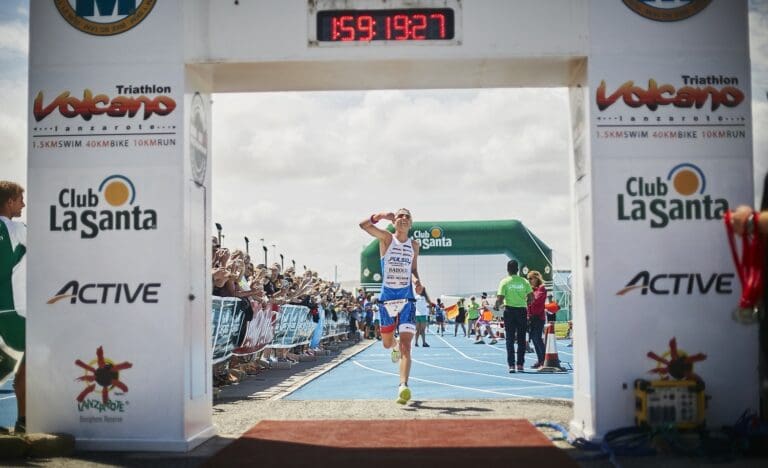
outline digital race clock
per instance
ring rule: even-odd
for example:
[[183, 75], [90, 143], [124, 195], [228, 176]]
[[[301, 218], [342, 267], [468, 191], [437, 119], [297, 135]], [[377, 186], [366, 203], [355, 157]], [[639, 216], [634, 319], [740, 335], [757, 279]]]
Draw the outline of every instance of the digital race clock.
[[421, 8], [417, 9], [338, 10], [318, 11], [317, 16], [317, 42], [359, 42], [382, 41], [429, 41], [452, 40], [455, 34], [454, 15], [453, 9], [447, 8]]

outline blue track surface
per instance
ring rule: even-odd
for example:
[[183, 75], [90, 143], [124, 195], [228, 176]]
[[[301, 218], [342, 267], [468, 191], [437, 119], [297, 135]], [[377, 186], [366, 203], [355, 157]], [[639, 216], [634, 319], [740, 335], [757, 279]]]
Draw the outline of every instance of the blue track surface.
[[[539, 398], [572, 399], [573, 391], [573, 372], [554, 374], [539, 373], [528, 368], [536, 361], [534, 353], [526, 354], [525, 372], [510, 374], [506, 362], [505, 340], [501, 340], [494, 346], [473, 344], [474, 339], [454, 337], [452, 333], [440, 337], [430, 333], [426, 336], [430, 348], [413, 348], [413, 361], [409, 385], [413, 391], [413, 400]], [[291, 400], [357, 400], [394, 399], [399, 381], [398, 365], [391, 362], [389, 350], [385, 350], [380, 343], [376, 343], [325, 374], [305, 385], [286, 397]], [[557, 340], [557, 346], [560, 359], [568, 369], [572, 360], [572, 349], [568, 346], [571, 340]]]
[[[441, 337], [430, 333], [427, 337], [430, 348], [413, 348], [413, 362], [410, 383], [414, 400], [536, 398], [572, 399], [573, 372], [561, 374], [539, 373], [528, 368], [535, 362], [535, 353], [526, 354], [526, 372], [511, 374], [507, 373], [505, 341], [501, 340], [495, 345], [474, 345], [472, 340], [447, 334]], [[399, 381], [398, 365], [391, 362], [389, 350], [384, 350], [380, 342], [373, 345], [286, 397], [291, 400], [367, 400], [394, 399]], [[12, 427], [16, 419], [16, 399], [12, 391], [12, 379], [0, 387], [0, 427]], [[572, 360], [572, 348], [568, 347], [570, 340], [557, 340], [557, 346], [560, 359], [568, 369]]]
[[10, 427], [12, 428], [15, 423], [17, 414], [16, 403], [16, 399], [12, 387], [12, 377], [7, 382], [0, 387], [0, 427]]

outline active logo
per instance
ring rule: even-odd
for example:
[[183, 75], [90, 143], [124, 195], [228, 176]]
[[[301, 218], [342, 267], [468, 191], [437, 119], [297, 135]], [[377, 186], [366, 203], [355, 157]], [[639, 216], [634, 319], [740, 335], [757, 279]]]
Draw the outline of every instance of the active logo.
[[126, 32], [141, 23], [149, 14], [158, 0], [54, 0], [54, 4], [61, 15], [70, 25], [82, 32], [98, 36], [109, 36]]
[[[126, 361], [118, 363], [104, 356], [103, 346], [99, 346], [96, 351], [96, 358], [87, 363], [79, 359], [75, 360], [75, 365], [84, 370], [84, 374], [75, 380], [82, 382], [87, 386], [76, 396], [79, 412], [84, 412], [88, 410], [94, 410], [98, 413], [123, 413], [130, 402], [117, 398], [128, 392], [128, 387], [121, 379], [120, 372], [132, 368], [133, 364]], [[85, 418], [81, 416], [81, 422], [91, 423], [98, 422], [122, 422], [122, 418], [97, 417]], [[92, 393], [96, 393], [96, 398], [89, 397]]]
[[48, 300], [47, 304], [53, 304], [68, 298], [70, 304], [132, 304], [136, 303], [155, 304], [159, 302], [158, 296], [162, 283], [140, 283], [133, 285], [126, 283], [109, 283], [103, 282], [82, 284], [76, 280], [71, 280], [66, 283], [55, 295]]
[[123, 175], [116, 174], [106, 177], [95, 189], [91, 187], [86, 189], [64, 188], [59, 191], [56, 204], [50, 205], [50, 230], [54, 232], [79, 232], [82, 239], [93, 239], [105, 231], [133, 230], [137, 231], [157, 229], [158, 215], [154, 209], [145, 209], [136, 202], [136, 191], [133, 182]]
[[639, 291], [641, 295], [705, 295], [709, 294], [728, 295], [733, 293], [733, 282], [736, 276], [732, 273], [713, 273], [709, 274], [697, 273], [668, 273], [652, 274], [648, 271], [641, 271], [634, 276], [616, 295], [622, 296], [634, 291]]
[[434, 226], [427, 230], [414, 230], [413, 237], [419, 244], [421, 249], [426, 250], [436, 247], [448, 248], [452, 247], [452, 240], [450, 237], [446, 237], [443, 228], [438, 226]]
[[711, 0], [623, 0], [624, 4], [637, 14], [651, 20], [665, 22], [671, 22], [683, 20], [693, 16], [697, 14], [710, 4]]
[[664, 228], [671, 222], [701, 220], [720, 220], [728, 209], [728, 201], [723, 198], [714, 198], [706, 192], [706, 178], [704, 172], [696, 165], [689, 163], [680, 163], [669, 170], [665, 178], [658, 176], [648, 179], [641, 176], [632, 176], [626, 180], [624, 193], [617, 194], [617, 217], [618, 221], [647, 222], [651, 228]]

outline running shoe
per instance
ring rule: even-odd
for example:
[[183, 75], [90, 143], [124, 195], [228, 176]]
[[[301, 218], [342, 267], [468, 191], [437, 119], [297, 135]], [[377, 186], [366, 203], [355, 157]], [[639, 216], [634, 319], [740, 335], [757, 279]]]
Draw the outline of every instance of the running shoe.
[[473, 343], [476, 344], [485, 344], [485, 343], [481, 338], [481, 340], [477, 340]]
[[399, 350], [399, 343], [397, 340], [393, 346], [391, 353], [391, 359], [393, 363], [397, 363], [400, 360], [401, 354]]
[[517, 365], [517, 371], [520, 372], [524, 372], [524, 366], [522, 365]]
[[411, 398], [411, 391], [406, 384], [400, 384], [398, 391], [398, 399], [395, 401], [399, 404], [406, 404]]
[[496, 339], [492, 339], [490, 342], [491, 346], [492, 345], [497, 343], [497, 340]]
[[424, 342], [423, 347], [430, 347], [430, 345], [426, 343], [425, 344]]
[[19, 435], [17, 434], [22, 434], [26, 433], [26, 422], [25, 417], [21, 417], [19, 418], [18, 418], [15, 424], [14, 430], [14, 434]]
[[514, 366], [510, 366], [508, 370], [509, 373], [515, 373], [516, 371]]
[[530, 367], [533, 369], [539, 369], [542, 365], [544, 363], [540, 362], [537, 362]]

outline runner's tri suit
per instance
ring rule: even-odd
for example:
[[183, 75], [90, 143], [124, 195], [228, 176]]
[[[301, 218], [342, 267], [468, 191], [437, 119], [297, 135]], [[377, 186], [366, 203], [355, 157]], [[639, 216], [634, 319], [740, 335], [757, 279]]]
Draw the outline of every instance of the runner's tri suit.
[[381, 333], [392, 333], [396, 327], [399, 323], [398, 331], [415, 333], [415, 298], [412, 285], [412, 266], [415, 253], [410, 237], [403, 243], [398, 241], [396, 237], [392, 234], [392, 240], [385, 254], [381, 258], [381, 270], [383, 274], [381, 295], [379, 299], [380, 307]]

